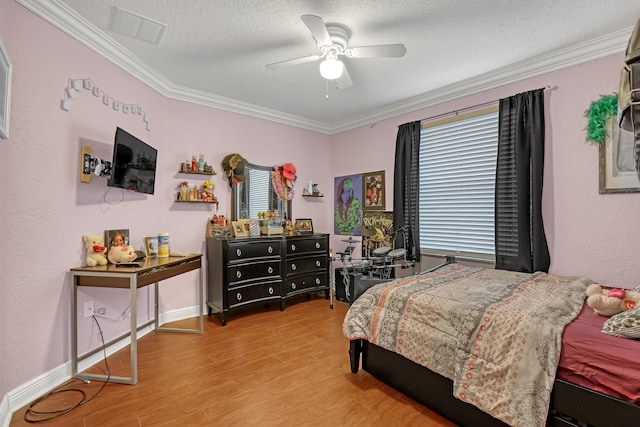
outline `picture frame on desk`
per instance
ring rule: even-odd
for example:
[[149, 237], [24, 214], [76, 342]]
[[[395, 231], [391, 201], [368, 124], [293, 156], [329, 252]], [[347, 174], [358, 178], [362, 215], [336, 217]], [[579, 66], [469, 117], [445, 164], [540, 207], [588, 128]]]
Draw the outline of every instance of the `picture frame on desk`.
[[143, 240], [144, 241], [145, 253], [147, 258], [153, 257], [157, 257], [158, 251], [158, 236], [145, 236]]
[[234, 234], [235, 238], [244, 237], [249, 237], [249, 232], [248, 227], [245, 227], [245, 223], [238, 221], [232, 221], [232, 227]]
[[314, 233], [313, 228], [312, 219], [309, 219], [305, 218], [303, 219], [296, 219], [295, 221], [295, 225], [298, 229], [301, 234], [312, 234]]
[[113, 230], [105, 230], [105, 244], [107, 248], [107, 254], [113, 245], [118, 245], [130, 245], [129, 234], [129, 229], [115, 229]]

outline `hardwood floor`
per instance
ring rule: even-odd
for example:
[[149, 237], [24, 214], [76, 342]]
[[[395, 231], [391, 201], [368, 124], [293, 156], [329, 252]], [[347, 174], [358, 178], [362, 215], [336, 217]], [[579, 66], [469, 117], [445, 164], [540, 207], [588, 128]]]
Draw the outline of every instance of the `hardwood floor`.
[[[333, 311], [329, 307], [329, 301], [321, 297], [313, 296], [291, 300], [283, 313], [276, 304], [265, 306], [254, 306], [249, 310], [231, 312], [226, 326], [222, 327], [218, 316], [206, 317], [204, 335], [152, 332], [138, 341], [138, 385], [108, 383], [94, 399], [54, 420], [42, 424], [48, 426], [82, 427], [129, 426], [135, 427], [190, 426], [430, 426], [454, 427], [453, 423], [382, 383], [364, 371], [352, 375], [349, 367], [348, 342], [342, 334], [341, 326], [348, 307], [346, 303], [335, 301]], [[80, 398], [80, 392], [57, 393], [36, 406], [38, 411], [57, 410], [74, 405]], [[129, 348], [108, 358], [112, 375], [129, 375]], [[82, 389], [90, 398], [103, 383], [96, 381], [86, 384], [75, 380], [68, 388]], [[13, 413], [10, 427], [32, 426], [23, 419], [26, 407]], [[99, 364], [88, 371], [103, 373], [104, 364]], [[190, 319], [179, 323], [183, 327], [195, 322]]]

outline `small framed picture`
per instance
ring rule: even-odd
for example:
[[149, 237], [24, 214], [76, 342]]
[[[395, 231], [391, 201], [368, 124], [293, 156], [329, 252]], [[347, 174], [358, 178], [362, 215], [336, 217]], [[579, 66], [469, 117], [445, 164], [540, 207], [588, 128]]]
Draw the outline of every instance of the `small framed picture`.
[[385, 210], [385, 171], [377, 171], [363, 174], [362, 182], [363, 188], [362, 194], [364, 198], [363, 210]]
[[312, 219], [296, 219], [295, 224], [298, 228], [301, 234], [313, 234], [313, 230]]
[[105, 230], [105, 243], [107, 247], [107, 254], [112, 246], [129, 246], [129, 229], [118, 229], [116, 230]]
[[158, 248], [158, 236], [145, 236], [144, 239], [144, 243], [145, 253], [147, 258], [151, 257], [155, 257], [157, 256]]
[[248, 226], [249, 225], [245, 226], [245, 223], [238, 221], [232, 221], [232, 227], [234, 234], [235, 238], [244, 237], [249, 237], [249, 233]]
[[0, 139], [9, 139], [9, 117], [11, 101], [10, 102], [12, 75], [12, 65], [8, 58], [6, 50], [0, 39]]

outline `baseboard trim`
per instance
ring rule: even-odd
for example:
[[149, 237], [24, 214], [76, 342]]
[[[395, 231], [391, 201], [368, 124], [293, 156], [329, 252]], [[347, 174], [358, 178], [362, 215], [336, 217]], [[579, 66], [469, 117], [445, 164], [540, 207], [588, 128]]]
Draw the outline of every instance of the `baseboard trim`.
[[[60, 385], [71, 378], [71, 360], [12, 390], [5, 395], [0, 403], [0, 427], [9, 427], [14, 412]], [[159, 314], [159, 324], [176, 321], [198, 316], [199, 306], [195, 306]], [[107, 357], [130, 345], [130, 337], [128, 333], [124, 337], [115, 339], [106, 348]], [[94, 351], [92, 355], [78, 363], [78, 370], [81, 372], [103, 360], [104, 356], [103, 351]], [[153, 324], [141, 328], [138, 332], [139, 339], [155, 329]]]

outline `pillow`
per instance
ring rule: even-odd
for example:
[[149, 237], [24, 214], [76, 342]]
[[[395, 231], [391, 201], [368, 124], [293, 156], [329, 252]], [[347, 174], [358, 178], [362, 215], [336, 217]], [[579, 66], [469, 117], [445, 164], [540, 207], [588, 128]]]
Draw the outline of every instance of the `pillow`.
[[640, 339], [640, 306], [631, 310], [625, 311], [612, 316], [603, 323], [602, 332], [609, 335], [634, 339]]

